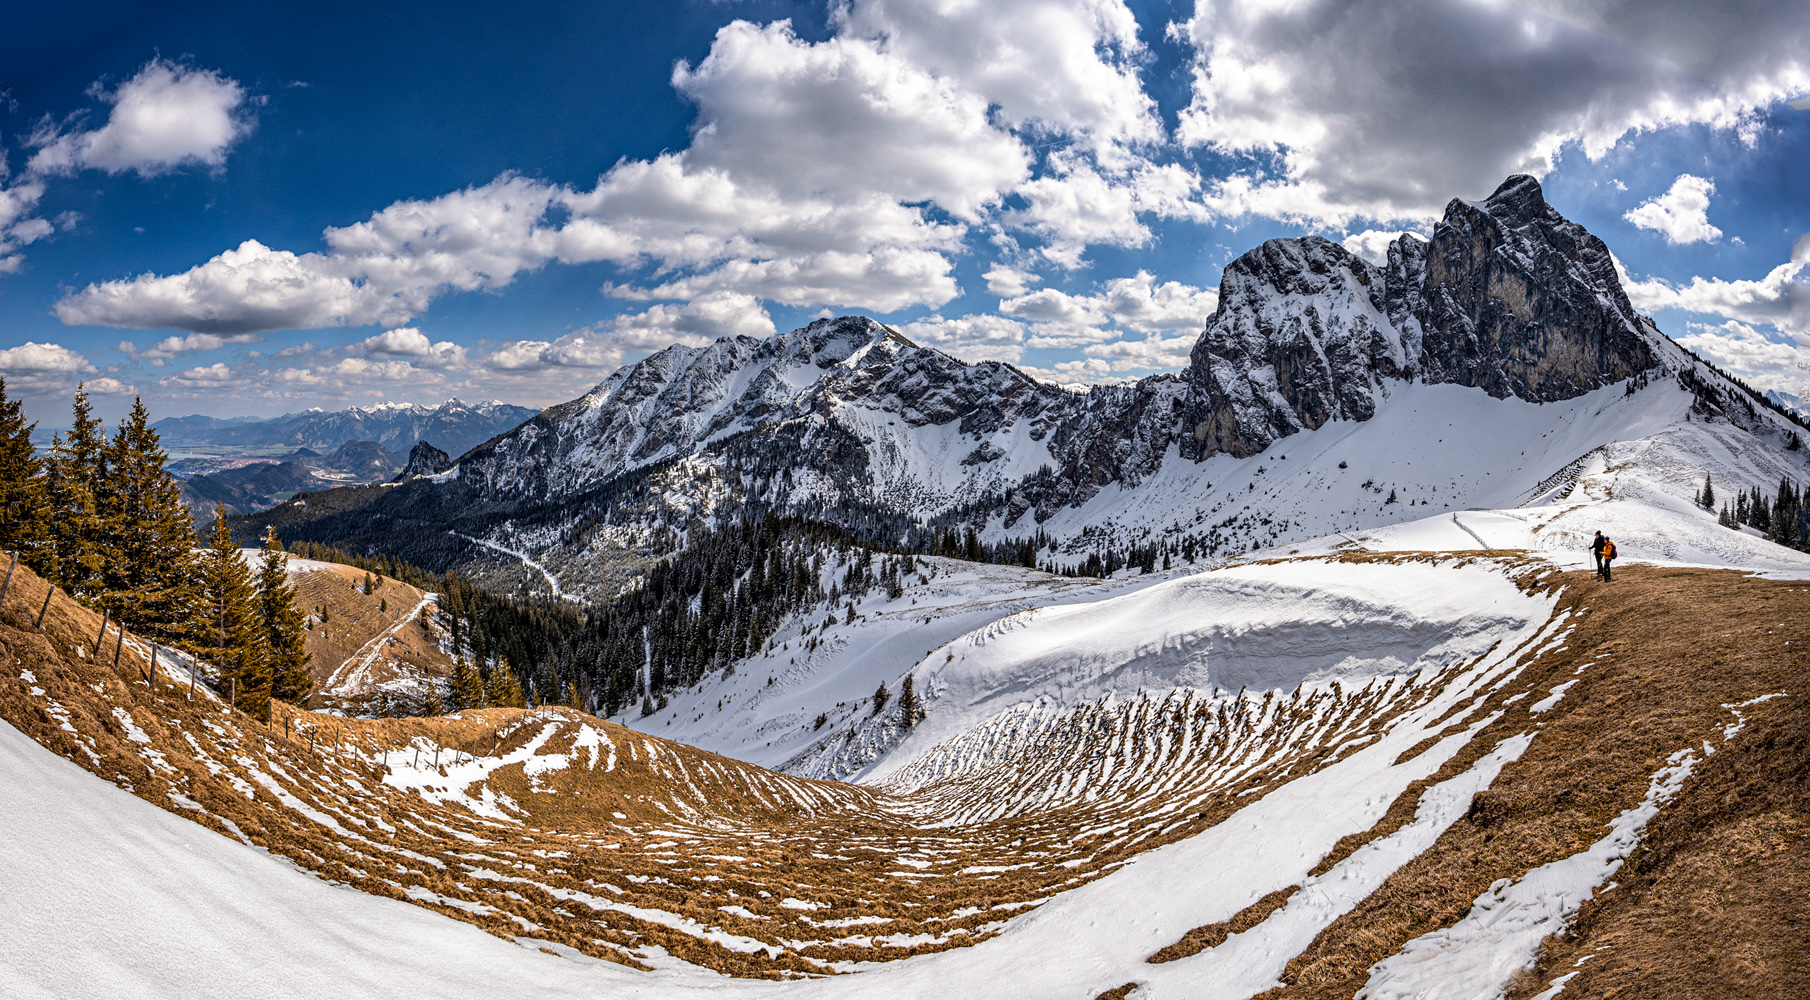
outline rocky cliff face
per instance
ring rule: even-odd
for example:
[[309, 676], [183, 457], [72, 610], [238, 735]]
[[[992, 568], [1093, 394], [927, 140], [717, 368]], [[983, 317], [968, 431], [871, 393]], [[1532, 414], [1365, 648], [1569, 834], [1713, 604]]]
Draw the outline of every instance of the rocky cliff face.
[[1241, 456], [1258, 452], [1278, 438], [1337, 419], [1364, 420], [1373, 415], [1384, 378], [1399, 378], [1410, 363], [1399, 330], [1387, 317], [1384, 273], [1337, 244], [1319, 237], [1271, 240], [1234, 261], [1224, 272], [1218, 308], [1192, 352], [1191, 365], [1184, 377], [1194, 391], [1186, 406], [1181, 453], [1196, 460], [1221, 451]]
[[1539, 183], [1529, 176], [1514, 176], [1480, 204], [1453, 199], [1425, 251], [1419, 284], [1420, 307], [1413, 313], [1425, 335], [1415, 372], [1426, 381], [1475, 386], [1500, 399], [1510, 395], [1542, 402], [1571, 398], [1650, 369], [1658, 362], [1655, 346], [1619, 283], [1607, 246], [1545, 203]]
[[1491, 395], [1545, 402], [1567, 399], [1649, 370], [1659, 362], [1654, 337], [1621, 290], [1607, 246], [1545, 203], [1538, 181], [1518, 174], [1480, 203], [1453, 199], [1429, 242], [1405, 235], [1390, 248], [1387, 263], [1380, 268], [1319, 237], [1270, 240], [1226, 268], [1218, 310], [1208, 323], [1185, 376], [1195, 390], [1185, 409], [1181, 453], [1196, 460], [1218, 452], [1251, 455], [1281, 437], [1337, 419], [1367, 420], [1391, 380], [1410, 379], [1480, 388]]
[[401, 482], [416, 476], [429, 476], [436, 475], [452, 467], [453, 463], [451, 457], [445, 452], [426, 441], [418, 441], [411, 450], [406, 465], [394, 481]]

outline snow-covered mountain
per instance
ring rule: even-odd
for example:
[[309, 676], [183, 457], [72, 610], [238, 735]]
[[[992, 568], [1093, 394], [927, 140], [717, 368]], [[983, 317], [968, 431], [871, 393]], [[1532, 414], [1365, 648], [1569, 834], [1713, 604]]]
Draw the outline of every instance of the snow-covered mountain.
[[337, 411], [311, 410], [259, 421], [219, 421], [195, 417], [166, 418], [155, 423], [166, 445], [177, 447], [241, 447], [250, 448], [295, 447], [330, 452], [351, 441], [374, 441], [401, 455], [419, 441], [427, 440], [456, 456], [536, 415], [533, 409], [492, 401], [473, 404], [454, 398], [435, 407], [409, 403], [383, 403]]
[[[1536, 180], [1517, 175], [1483, 201], [1453, 200], [1429, 241], [1403, 235], [1378, 267], [1319, 237], [1270, 240], [1227, 266], [1217, 306], [1182, 373], [1083, 390], [1046, 383], [1002, 362], [965, 363], [862, 316], [825, 320], [763, 340], [738, 336], [696, 348], [675, 346], [617, 371], [584, 397], [552, 408], [465, 454], [455, 468], [399, 489], [271, 513], [297, 535], [408, 552], [413, 539], [452, 530], [530, 555], [584, 590], [614, 576], [593, 572], [654, 537], [673, 539], [754, 509], [808, 514], [887, 541], [924, 524], [975, 528], [986, 542], [1037, 538], [1039, 564], [1074, 565], [1090, 552], [1156, 546], [1221, 556], [1287, 540], [1385, 524], [1432, 509], [1514, 506], [1523, 494], [1607, 442], [1640, 438], [1692, 419], [1728, 429], [1732, 454], [1780, 455], [1803, 430], [1792, 415], [1689, 354], [1630, 306], [1606, 245], [1547, 204]], [[443, 549], [410, 557], [446, 561], [473, 555]], [[1744, 487], [1760, 470], [1726, 468]], [[1772, 473], [1800, 462], [1753, 459]]]

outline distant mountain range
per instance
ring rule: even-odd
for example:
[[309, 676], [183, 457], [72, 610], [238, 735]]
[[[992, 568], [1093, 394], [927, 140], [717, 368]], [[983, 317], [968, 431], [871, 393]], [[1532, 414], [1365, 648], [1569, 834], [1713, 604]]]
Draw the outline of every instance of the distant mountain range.
[[247, 418], [217, 418], [201, 415], [164, 418], [153, 424], [167, 448], [305, 448], [327, 454], [353, 441], [376, 442], [397, 455], [406, 455], [418, 441], [428, 441], [455, 457], [536, 416], [538, 410], [494, 401], [472, 404], [454, 398], [434, 408], [418, 404], [386, 403], [337, 411], [314, 409], [269, 419]]

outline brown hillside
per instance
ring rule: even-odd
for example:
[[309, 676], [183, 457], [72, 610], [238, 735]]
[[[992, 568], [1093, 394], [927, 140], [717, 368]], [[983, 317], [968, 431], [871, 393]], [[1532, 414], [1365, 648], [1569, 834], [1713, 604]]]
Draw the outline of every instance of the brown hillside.
[[362, 591], [367, 572], [350, 566], [297, 559], [291, 563], [290, 581], [296, 592], [296, 604], [307, 617], [306, 647], [316, 685], [308, 707], [359, 715], [376, 715], [381, 695], [386, 694], [396, 715], [419, 712], [424, 692], [450, 675], [453, 660], [440, 647], [436, 628], [422, 618], [424, 611], [431, 614], [436, 608], [431, 595], [395, 579], [371, 575], [376, 584], [369, 596]]

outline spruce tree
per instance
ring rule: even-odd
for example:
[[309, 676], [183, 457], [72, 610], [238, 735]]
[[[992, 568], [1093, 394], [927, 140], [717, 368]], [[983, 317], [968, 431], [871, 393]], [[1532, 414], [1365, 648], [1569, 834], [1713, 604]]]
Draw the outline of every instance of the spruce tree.
[[105, 561], [101, 543], [103, 532], [97, 501], [106, 475], [103, 428], [94, 416], [85, 390], [79, 385], [74, 395], [72, 427], [67, 437], [59, 435], [54, 438], [46, 485], [52, 512], [50, 548], [34, 566], [57, 584], [78, 597], [86, 598], [97, 594], [103, 587], [102, 571]]
[[484, 698], [492, 707], [526, 708], [526, 701], [524, 692], [513, 670], [505, 659], [492, 668], [485, 684]]
[[200, 563], [201, 593], [207, 617], [207, 635], [197, 652], [220, 668], [220, 690], [234, 699], [234, 707], [264, 722], [269, 718], [272, 683], [270, 660], [257, 596], [248, 567], [242, 559], [227, 523], [224, 508], [220, 508], [210, 536], [210, 546]]
[[36, 424], [25, 422], [21, 401], [7, 398], [5, 380], [0, 376], [0, 547], [20, 553], [20, 558], [36, 566], [47, 548], [49, 515], [46, 509], [45, 480], [42, 464], [29, 437]]
[[905, 726], [910, 727], [921, 718], [922, 711], [915, 693], [913, 675], [908, 674], [903, 681], [900, 694], [901, 716]]
[[[206, 623], [198, 618], [193, 553], [196, 542], [192, 518], [181, 500], [180, 486], [165, 469], [166, 456], [140, 399], [136, 401], [105, 450], [105, 469], [97, 504], [101, 551], [104, 558], [102, 604], [133, 629], [172, 642], [208, 634]], [[231, 544], [230, 531], [223, 537]]]
[[295, 602], [293, 590], [287, 580], [287, 555], [273, 528], [266, 528], [257, 583], [259, 608], [269, 660], [273, 697], [295, 704], [303, 704], [312, 690], [313, 682], [303, 636], [304, 619]]
[[469, 659], [461, 657], [456, 660], [450, 679], [450, 699], [452, 710], [459, 711], [485, 707], [484, 688], [483, 680], [478, 671]]
[[1706, 474], [1704, 485], [1698, 500], [1699, 505], [1709, 510], [1714, 510], [1716, 507], [1714, 491], [1710, 476]]

